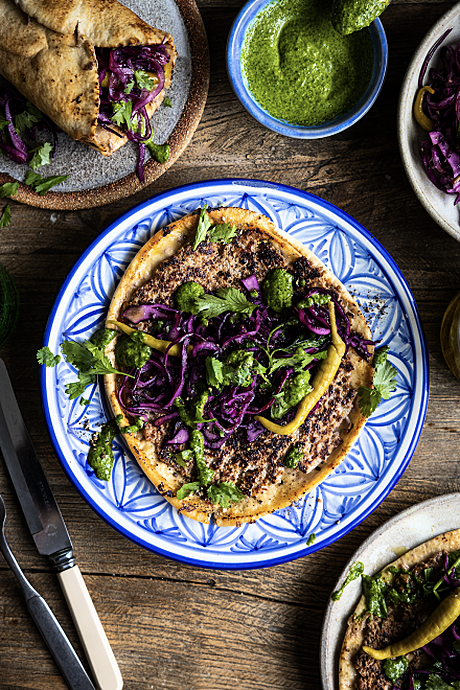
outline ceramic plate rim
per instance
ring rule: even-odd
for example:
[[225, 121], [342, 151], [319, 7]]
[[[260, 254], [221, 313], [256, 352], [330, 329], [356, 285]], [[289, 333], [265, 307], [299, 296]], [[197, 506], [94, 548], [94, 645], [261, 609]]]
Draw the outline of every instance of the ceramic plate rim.
[[355, 228], [378, 252], [377, 262], [382, 258], [387, 262], [399, 280], [405, 296], [413, 310], [414, 322], [410, 322], [411, 331], [416, 331], [420, 340], [422, 359], [420, 363], [422, 382], [420, 406], [413, 436], [409, 442], [405, 458], [400, 464], [391, 482], [363, 513], [356, 517], [350, 526], [345, 526], [318, 546], [314, 544], [294, 554], [283, 555], [256, 562], [220, 563], [216, 560], [204, 562], [198, 558], [175, 554], [134, 535], [103, 512], [93, 501], [84, 487], [78, 483], [69, 468], [67, 459], [60, 447], [53, 427], [50, 408], [47, 403], [46, 386], [47, 368], [42, 366], [40, 379], [42, 403], [49, 433], [56, 453], [65, 472], [74, 486], [96, 513], [116, 530], [133, 542], [151, 551], [184, 563], [210, 569], [235, 570], [258, 569], [291, 561], [330, 545], [350, 531], [376, 509], [397, 483], [409, 464], [420, 437], [426, 415], [429, 393], [429, 371], [428, 350], [426, 340], [417, 306], [409, 287], [401, 271], [389, 253], [369, 231], [346, 212], [327, 201], [310, 193], [291, 186], [256, 179], [236, 178], [223, 178], [206, 180], [177, 187], [153, 196], [123, 214], [98, 235], [80, 257], [67, 276], [54, 302], [47, 324], [44, 336], [44, 345], [48, 345], [55, 318], [62, 300], [74, 276], [88, 257], [108, 235], [128, 221], [133, 225], [141, 220], [143, 212], [151, 205], [155, 205], [171, 197], [188, 193], [204, 187], [216, 190], [236, 185], [256, 189], [280, 190], [297, 196], [341, 218]]
[[[391, 528], [418, 513], [424, 513], [434, 506], [440, 509], [444, 509], [444, 504], [448, 505], [453, 501], [460, 502], [460, 492], [453, 493], [437, 496], [409, 507], [386, 521], [370, 534], [355, 551], [346, 564], [331, 591], [336, 591], [342, 584], [352, 564], [359, 560], [363, 560], [362, 556], [377, 539]], [[334, 669], [334, 681], [337, 682], [337, 658], [330, 659], [328, 634], [331, 626], [338, 623], [333, 617], [335, 602], [329, 599], [322, 625], [320, 651], [321, 681], [324, 690], [338, 690], [337, 685], [329, 686], [328, 680], [332, 666]], [[360, 595], [359, 579], [347, 586], [351, 588], [354, 584], [357, 594], [353, 596], [354, 601], [349, 610], [347, 616], [352, 612]], [[417, 540], [410, 546], [409, 550], [430, 539], [444, 533], [449, 530], [443, 530], [435, 534], [431, 534], [421, 541]], [[366, 574], [374, 574], [375, 570], [370, 573], [364, 565]], [[347, 625], [345, 620], [342, 625]], [[460, 527], [460, 520], [458, 526]]]
[[292, 138], [311, 139], [322, 138], [336, 134], [350, 127], [363, 117], [373, 105], [379, 94], [385, 79], [388, 61], [388, 45], [383, 25], [380, 19], [375, 19], [369, 28], [374, 50], [374, 66], [369, 86], [360, 100], [345, 114], [322, 125], [311, 127], [303, 127], [290, 124], [272, 116], [258, 104], [249, 91], [242, 73], [241, 64], [239, 57], [245, 34], [250, 25], [260, 11], [274, 0], [249, 0], [239, 12], [233, 23], [227, 40], [226, 57], [227, 72], [233, 91], [245, 109], [262, 125], [275, 132]]

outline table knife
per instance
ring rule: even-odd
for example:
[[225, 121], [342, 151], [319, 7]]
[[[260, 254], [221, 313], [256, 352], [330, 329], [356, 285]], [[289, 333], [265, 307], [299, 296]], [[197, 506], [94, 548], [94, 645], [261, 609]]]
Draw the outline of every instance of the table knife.
[[116, 660], [73, 554], [72, 544], [60, 511], [30, 439], [4, 362], [0, 357], [0, 448], [30, 531], [40, 554], [48, 556], [56, 571], [79, 636], [99, 690], [121, 690], [123, 682]]

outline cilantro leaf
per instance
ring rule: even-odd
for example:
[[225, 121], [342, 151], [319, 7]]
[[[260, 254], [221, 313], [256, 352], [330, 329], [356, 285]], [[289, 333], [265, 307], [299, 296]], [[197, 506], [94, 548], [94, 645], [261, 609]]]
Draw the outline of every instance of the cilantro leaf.
[[27, 102], [27, 108], [24, 112], [19, 114], [15, 116], [14, 121], [14, 126], [17, 132], [20, 133], [25, 129], [29, 129], [42, 118], [42, 113], [29, 102]]
[[9, 204], [8, 204], [4, 207], [2, 215], [0, 217], [0, 228], [2, 228], [8, 226], [11, 222], [11, 208]]
[[248, 301], [241, 291], [235, 288], [220, 288], [216, 293], [216, 295], [204, 294], [196, 299], [197, 308], [199, 313], [206, 318], [212, 318], [221, 314], [227, 311], [251, 315], [256, 305]]
[[146, 71], [138, 70], [134, 72], [136, 83], [139, 89], [146, 89], [149, 91], [153, 91], [157, 84], [158, 80], [149, 75]]
[[78, 380], [67, 384], [65, 390], [71, 401], [83, 394], [87, 386], [96, 383], [97, 379], [97, 375], [103, 375], [113, 373], [124, 373], [115, 369], [104, 353], [105, 343], [96, 344], [88, 340], [80, 342], [72, 341], [68, 340], [61, 343], [61, 350], [66, 361], [77, 369], [78, 373]]
[[51, 188], [59, 184], [65, 180], [69, 177], [69, 175], [53, 176], [48, 177], [44, 179], [41, 175], [30, 170], [26, 173], [25, 180], [25, 184], [32, 187], [34, 190], [42, 196], [46, 194]]
[[325, 359], [327, 356], [327, 350], [315, 353], [306, 353], [300, 346], [291, 357], [273, 359], [269, 368], [269, 374], [271, 374], [283, 367], [293, 367], [295, 372], [302, 370], [315, 359]]
[[199, 482], [192, 482], [183, 485], [176, 493], [176, 497], [181, 500], [187, 497], [191, 494], [199, 490], [200, 486], [201, 486]]
[[123, 92], [127, 95], [129, 95], [130, 94], [132, 90], [135, 85], [135, 83], [132, 79], [127, 85]]
[[246, 496], [231, 482], [223, 482], [218, 484], [210, 485], [207, 490], [207, 497], [215, 504], [221, 505], [225, 510], [230, 506], [230, 502], [238, 502]]
[[8, 126], [9, 122], [5, 118], [0, 115], [0, 131], [1, 131]]
[[44, 165], [48, 165], [51, 161], [50, 156], [54, 148], [52, 144], [47, 142], [42, 145], [31, 150], [30, 152], [34, 154], [29, 164], [32, 169], [35, 169]]
[[375, 369], [373, 379], [373, 390], [361, 385], [358, 390], [358, 403], [361, 411], [364, 416], [368, 417], [372, 414], [383, 399], [389, 399], [392, 393], [396, 388], [396, 383], [397, 369], [388, 361], [387, 357], [389, 348], [386, 346], [377, 350], [374, 356], [374, 365]]
[[311, 533], [308, 538], [306, 544], [308, 546], [313, 545], [315, 542], [317, 537], [315, 533]]
[[38, 350], [37, 355], [37, 359], [39, 363], [48, 367], [53, 367], [58, 364], [61, 360], [60, 355], [54, 355], [48, 346], [45, 346]]
[[217, 359], [213, 357], [208, 356], [205, 361], [206, 369], [206, 377], [208, 385], [218, 388], [223, 382], [223, 366], [222, 362]]
[[168, 107], [172, 108], [173, 106], [171, 99], [169, 97], [165, 97], [163, 101], [163, 105], [166, 107]]
[[17, 192], [19, 188], [19, 182], [9, 183], [7, 182], [0, 186], [0, 198], [14, 196]]
[[79, 371], [79, 378], [77, 381], [66, 384], [65, 389], [66, 393], [70, 400], [74, 400], [84, 393], [87, 386], [96, 383], [96, 376], [88, 372]]
[[195, 251], [200, 243], [200, 242], [204, 240], [208, 231], [212, 224], [212, 223], [206, 211], [207, 207], [206, 203], [202, 208], [199, 216], [195, 239], [193, 246], [193, 251]]
[[160, 144], [156, 144], [151, 141], [145, 143], [153, 159], [160, 164], [164, 164], [169, 159], [170, 155], [170, 145], [165, 143], [161, 145]]
[[127, 101], [120, 101], [112, 103], [113, 109], [113, 114], [111, 118], [112, 122], [116, 125], [121, 127], [125, 124], [127, 129], [131, 129], [131, 122], [133, 102], [131, 100]]
[[212, 242], [219, 242], [223, 243], [228, 244], [232, 238], [236, 236], [236, 226], [227, 223], [214, 226], [209, 232], [209, 240]]

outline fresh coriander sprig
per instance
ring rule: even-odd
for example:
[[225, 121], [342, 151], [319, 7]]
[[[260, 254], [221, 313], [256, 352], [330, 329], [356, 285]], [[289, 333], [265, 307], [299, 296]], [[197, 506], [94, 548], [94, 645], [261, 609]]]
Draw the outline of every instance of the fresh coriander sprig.
[[200, 243], [204, 240], [208, 231], [212, 224], [206, 210], [207, 208], [207, 204], [205, 204], [200, 211], [195, 238], [193, 246], [193, 251], [195, 251]]
[[368, 417], [372, 414], [383, 399], [389, 399], [392, 393], [396, 388], [396, 378], [398, 371], [387, 359], [389, 346], [384, 346], [375, 352], [373, 365], [375, 369], [373, 379], [373, 389], [361, 385], [358, 390], [358, 403], [361, 411], [364, 416]]
[[[71, 401], [82, 396], [87, 386], [96, 383], [97, 375], [116, 374], [129, 375], [114, 368], [104, 352], [107, 342], [99, 342], [96, 336], [100, 332], [96, 332], [92, 337], [97, 341], [87, 340], [80, 342], [68, 340], [61, 343], [60, 349], [66, 361], [77, 369], [79, 380], [66, 384], [66, 393]], [[47, 346], [40, 349], [37, 353], [38, 362], [52, 368], [60, 362], [60, 355], [54, 355]], [[88, 400], [82, 399], [82, 404], [87, 404]], [[114, 338], [117, 331], [113, 331]]]
[[0, 186], [0, 198], [14, 196], [17, 192], [19, 188], [19, 182], [8, 183], [8, 182]]
[[3, 228], [8, 226], [11, 222], [11, 208], [9, 204], [7, 204], [4, 208], [1, 216], [0, 217], [0, 228]]
[[204, 294], [195, 299], [198, 311], [202, 316], [209, 319], [228, 311], [247, 315], [251, 315], [257, 305], [249, 302], [241, 291], [235, 288], [221, 288], [217, 290], [216, 295]]
[[32, 187], [38, 194], [42, 196], [46, 194], [51, 188], [59, 184], [65, 180], [70, 176], [68, 175], [52, 176], [44, 178], [39, 174], [32, 171], [28, 171], [26, 175], [24, 180], [25, 184]]

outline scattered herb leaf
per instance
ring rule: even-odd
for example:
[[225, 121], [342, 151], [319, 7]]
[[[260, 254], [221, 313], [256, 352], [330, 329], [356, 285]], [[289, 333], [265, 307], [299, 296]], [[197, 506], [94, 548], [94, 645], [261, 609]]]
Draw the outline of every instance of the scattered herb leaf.
[[0, 217], [0, 228], [3, 228], [7, 226], [11, 223], [11, 208], [9, 204], [8, 204], [4, 207], [2, 215]]
[[0, 186], [0, 198], [14, 196], [17, 192], [19, 188], [19, 182], [9, 183], [7, 182]]
[[385, 346], [376, 351], [374, 358], [374, 365], [373, 390], [361, 385], [358, 390], [359, 399], [358, 401], [361, 411], [364, 416], [368, 417], [372, 414], [383, 399], [389, 399], [392, 393], [396, 388], [396, 378], [398, 371], [387, 359], [389, 347]]

